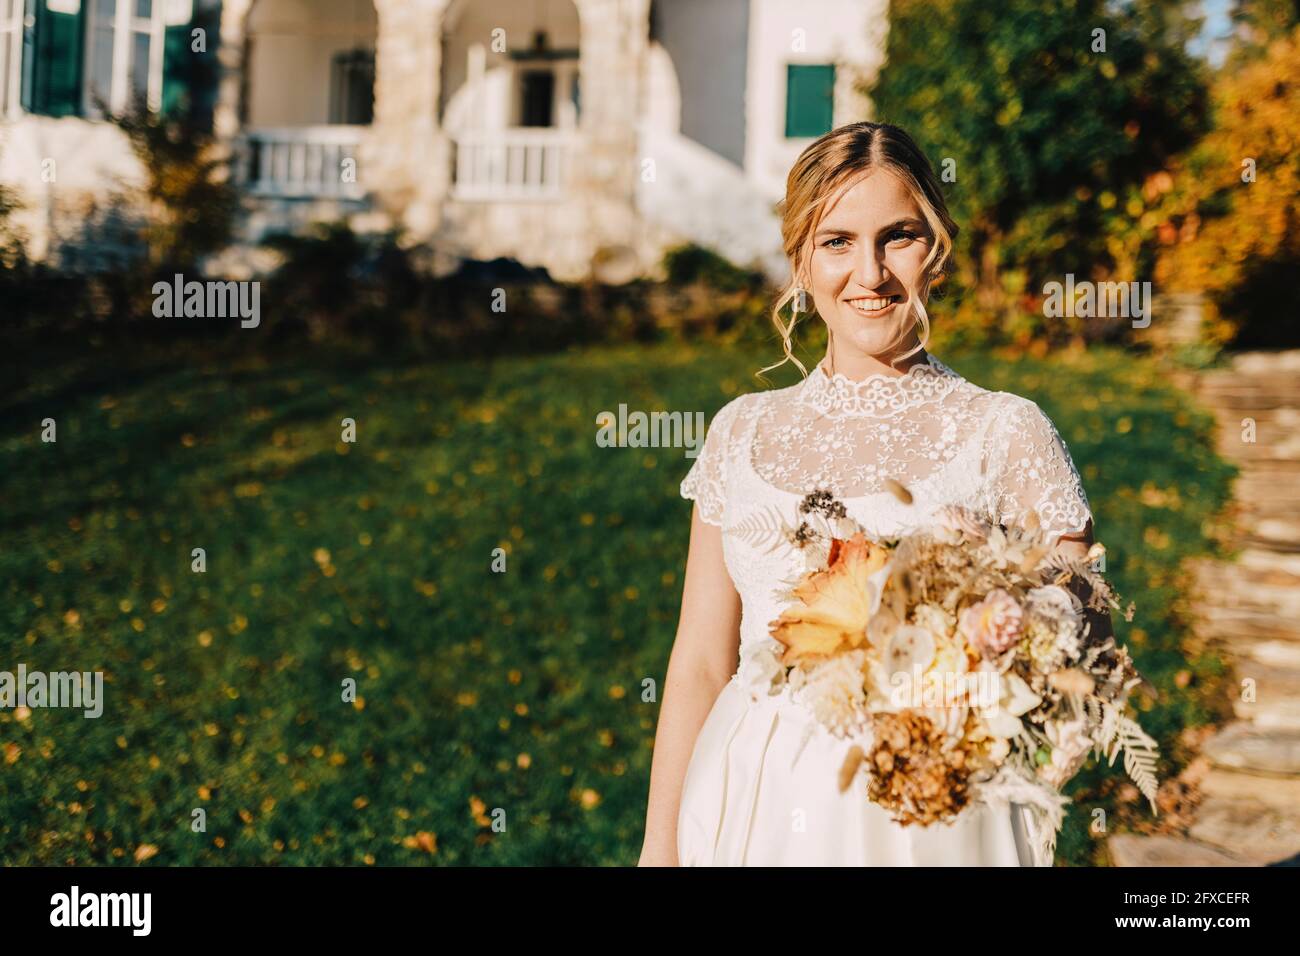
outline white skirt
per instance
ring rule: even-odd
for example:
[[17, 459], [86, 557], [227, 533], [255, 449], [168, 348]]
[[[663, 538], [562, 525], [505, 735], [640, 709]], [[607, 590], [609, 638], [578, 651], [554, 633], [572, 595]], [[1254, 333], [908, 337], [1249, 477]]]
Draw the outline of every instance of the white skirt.
[[678, 821], [677, 846], [680, 866], [1018, 866], [1051, 865], [1052, 860], [1034, 860], [1035, 819], [1029, 808], [1018, 803], [971, 804], [950, 824], [904, 826], [893, 821], [886, 810], [867, 799], [865, 776], [859, 772], [846, 792], [838, 791], [838, 775], [848, 744], [819, 727], [805, 740], [811, 716], [785, 694], [753, 699], [735, 675], [719, 695], [699, 733], [684, 781]]

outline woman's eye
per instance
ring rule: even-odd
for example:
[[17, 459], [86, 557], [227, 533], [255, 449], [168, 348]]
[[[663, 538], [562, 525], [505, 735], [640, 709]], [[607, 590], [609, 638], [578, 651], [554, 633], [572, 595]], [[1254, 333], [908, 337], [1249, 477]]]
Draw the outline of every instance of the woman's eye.
[[847, 242], [846, 237], [835, 237], [825, 243], [824, 246], [828, 248], [838, 249], [842, 249], [844, 246], [834, 246], [833, 243], [840, 242]]
[[898, 229], [891, 232], [886, 240], [892, 242], [902, 240], [911, 241], [919, 238], [918, 234], [910, 230], [904, 229]]

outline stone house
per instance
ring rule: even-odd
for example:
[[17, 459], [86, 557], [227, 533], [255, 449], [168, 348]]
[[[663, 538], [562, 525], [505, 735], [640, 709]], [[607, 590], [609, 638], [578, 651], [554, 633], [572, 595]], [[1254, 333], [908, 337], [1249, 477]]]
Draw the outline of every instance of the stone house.
[[59, 259], [75, 246], [89, 208], [116, 182], [140, 182], [140, 169], [120, 131], [103, 117], [140, 95], [157, 111], [190, 101], [206, 113], [246, 197], [242, 241], [321, 219], [349, 218], [360, 228], [401, 225], [409, 239], [434, 251], [436, 268], [451, 268], [463, 258], [512, 257], [567, 281], [592, 276], [614, 282], [653, 272], [665, 248], [682, 241], [698, 242], [739, 263], [760, 265], [778, 279], [785, 269], [774, 208], [792, 160], [812, 139], [831, 128], [870, 115], [860, 87], [880, 69], [887, 25], [885, 0], [377, 0], [0, 0], [0, 181], [17, 191], [25, 205], [20, 217], [36, 257]]

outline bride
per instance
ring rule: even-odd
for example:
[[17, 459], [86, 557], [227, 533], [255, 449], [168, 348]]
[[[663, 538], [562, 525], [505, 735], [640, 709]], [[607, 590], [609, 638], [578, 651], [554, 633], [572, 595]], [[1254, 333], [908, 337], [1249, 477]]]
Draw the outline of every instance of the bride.
[[[655, 746], [641, 865], [1051, 865], [1035, 854], [1034, 816], [1022, 804], [971, 805], [951, 824], [902, 826], [867, 798], [863, 774], [842, 794], [836, 783], [847, 745], [822, 728], [785, 693], [769, 696], [759, 689], [778, 649], [767, 628], [783, 609], [777, 592], [803, 569], [795, 547], [763, 540], [763, 515], [776, 506], [792, 520], [799, 501], [813, 490], [830, 489], [872, 536], [890, 536], [925, 526], [938, 508], [956, 503], [1008, 524], [1032, 508], [1063, 550], [1085, 555], [1092, 541], [1092, 517], [1079, 475], [1053, 423], [1031, 399], [973, 384], [925, 350], [928, 290], [947, 271], [956, 230], [929, 162], [906, 132], [892, 125], [860, 122], [833, 130], [807, 147], [789, 173], [781, 227], [793, 278], [773, 312], [788, 361], [807, 371], [792, 352], [792, 336], [799, 312], [813, 311], [828, 327], [828, 353], [797, 386], [738, 396], [718, 411], [680, 492], [694, 503], [679, 627], [669, 663]], [[780, 318], [784, 306], [793, 305], [788, 323]], [[911, 495], [892, 492], [898, 481]]]

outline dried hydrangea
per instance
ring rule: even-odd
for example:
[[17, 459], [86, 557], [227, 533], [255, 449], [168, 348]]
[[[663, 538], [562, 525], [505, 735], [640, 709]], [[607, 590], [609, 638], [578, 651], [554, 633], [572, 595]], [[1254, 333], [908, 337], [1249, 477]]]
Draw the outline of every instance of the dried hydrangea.
[[927, 825], [955, 818], [971, 799], [970, 775], [973, 763], [965, 747], [958, 746], [944, 751], [942, 735], [928, 718], [906, 709], [898, 713], [876, 714], [873, 720], [873, 741], [865, 759], [869, 774], [868, 797], [888, 811], [897, 823]]

